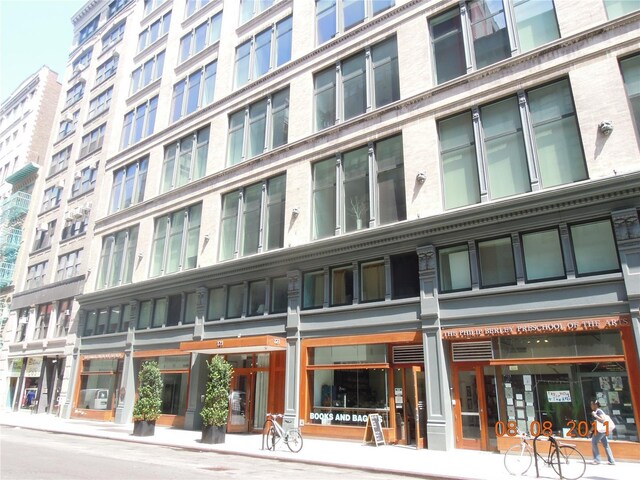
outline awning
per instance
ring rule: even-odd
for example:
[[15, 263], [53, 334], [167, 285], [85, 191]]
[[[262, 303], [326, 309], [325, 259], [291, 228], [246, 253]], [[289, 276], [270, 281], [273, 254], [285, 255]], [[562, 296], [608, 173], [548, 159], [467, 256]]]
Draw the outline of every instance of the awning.
[[213, 354], [218, 353], [247, 353], [271, 351], [280, 351], [286, 349], [286, 339], [280, 337], [268, 335], [263, 336], [239, 337], [213, 339], [198, 341], [181, 342], [180, 349], [184, 351]]

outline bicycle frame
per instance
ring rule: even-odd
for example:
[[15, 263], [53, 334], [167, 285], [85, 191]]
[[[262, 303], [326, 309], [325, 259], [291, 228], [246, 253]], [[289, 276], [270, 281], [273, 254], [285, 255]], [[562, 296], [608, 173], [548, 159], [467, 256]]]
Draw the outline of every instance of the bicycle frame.
[[536, 472], [536, 477], [539, 477], [538, 456], [542, 459], [545, 464], [551, 464], [551, 459], [554, 453], [558, 462], [559, 474], [563, 479], [560, 458], [560, 453], [558, 447], [558, 441], [552, 436], [548, 436], [548, 441], [552, 442], [546, 460], [537, 451], [537, 447], [536, 443], [541, 435], [539, 434], [533, 438], [533, 447], [535, 464]]

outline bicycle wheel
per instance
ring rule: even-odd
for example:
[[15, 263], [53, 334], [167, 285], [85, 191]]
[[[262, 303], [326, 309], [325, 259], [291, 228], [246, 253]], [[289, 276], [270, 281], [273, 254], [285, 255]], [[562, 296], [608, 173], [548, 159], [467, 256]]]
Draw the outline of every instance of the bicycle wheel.
[[531, 466], [533, 454], [531, 448], [527, 445], [523, 443], [513, 446], [505, 453], [504, 460], [504, 464], [507, 471], [512, 475], [522, 475], [526, 473]]
[[275, 450], [277, 439], [277, 432], [274, 426], [271, 426], [268, 431], [266, 440], [267, 442], [267, 450]]
[[299, 452], [302, 448], [303, 444], [302, 434], [297, 430], [290, 430], [286, 436], [286, 442], [290, 450], [295, 453]]
[[560, 464], [558, 464], [558, 459], [553, 451], [551, 454], [550, 459], [551, 465], [555, 472], [564, 479], [569, 480], [576, 480], [582, 477], [586, 469], [586, 463], [582, 454], [572, 446], [563, 445], [558, 447]]

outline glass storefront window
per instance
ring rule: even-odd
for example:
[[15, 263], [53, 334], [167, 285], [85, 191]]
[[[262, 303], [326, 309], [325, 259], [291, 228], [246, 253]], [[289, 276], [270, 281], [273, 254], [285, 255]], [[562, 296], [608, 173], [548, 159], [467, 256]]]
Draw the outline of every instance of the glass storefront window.
[[157, 361], [162, 377], [162, 398], [161, 413], [165, 415], [185, 415], [186, 411], [190, 363], [190, 355], [176, 355], [172, 356], [147, 357], [136, 360], [136, 372], [139, 372], [144, 362], [149, 361]]
[[[499, 400], [499, 419], [503, 421], [516, 421], [522, 431], [532, 431], [532, 422], [550, 422], [554, 435], [562, 437], [586, 437], [586, 429], [593, 421], [590, 405], [591, 399], [597, 399], [606, 413], [610, 415], [617, 428], [610, 433], [609, 438], [616, 440], [638, 441], [628, 375], [625, 364], [621, 362], [600, 362], [596, 363], [566, 364], [518, 364], [496, 367], [496, 376], [502, 380], [495, 383], [496, 395]], [[488, 428], [493, 429], [495, 425], [490, 424]], [[578, 428], [582, 422], [583, 428]]]
[[357, 364], [387, 363], [387, 344], [365, 344], [363, 345], [331, 346], [325, 347], [318, 347], [310, 350], [309, 365], [315, 365]]
[[566, 357], [583, 356], [620, 355], [624, 354], [619, 332], [615, 331], [604, 332], [600, 331], [587, 333], [562, 335], [514, 336], [499, 337], [494, 339], [494, 350], [500, 359]]
[[313, 399], [313, 405], [309, 419], [312, 424], [356, 426], [365, 427], [368, 414], [377, 413], [381, 414], [384, 426], [389, 427], [389, 412], [388, 369], [326, 369], [309, 372], [309, 384], [312, 390], [310, 394]]
[[115, 399], [120, 376], [123, 365], [123, 361], [118, 359], [83, 359], [80, 389], [76, 408], [99, 410], [110, 410], [114, 407], [113, 403]]

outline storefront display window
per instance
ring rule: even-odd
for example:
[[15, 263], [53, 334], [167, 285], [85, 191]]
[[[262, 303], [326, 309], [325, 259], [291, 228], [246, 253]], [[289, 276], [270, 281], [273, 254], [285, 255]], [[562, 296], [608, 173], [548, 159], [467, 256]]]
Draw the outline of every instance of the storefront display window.
[[82, 364], [81, 385], [77, 404], [77, 408], [97, 410], [111, 410], [113, 407], [113, 401], [115, 397], [115, 390], [117, 387], [123, 364], [122, 360], [116, 359], [85, 359]]
[[383, 425], [389, 426], [389, 396], [388, 369], [379, 367], [387, 361], [387, 344], [365, 345], [333, 346], [310, 349], [310, 365], [314, 365], [309, 372], [310, 397], [312, 401], [310, 419], [311, 424], [358, 426], [366, 426], [368, 414], [379, 413], [382, 417]]
[[529, 336], [521, 337], [515, 336], [499, 337], [494, 339], [494, 349], [498, 354], [498, 359], [567, 357], [580, 356], [624, 355], [619, 333], [615, 331], [596, 331], [585, 334], [551, 335]]
[[189, 377], [190, 359], [190, 355], [175, 355], [171, 356], [147, 357], [138, 359], [136, 363], [138, 372], [143, 363], [150, 360], [157, 361], [161, 373], [163, 385], [162, 388], [162, 398], [161, 413], [164, 415], [172, 415], [181, 416], [185, 415], [187, 402], [187, 396]]

